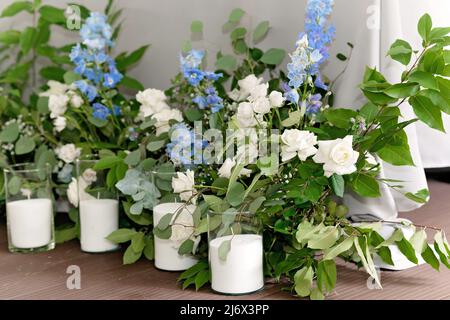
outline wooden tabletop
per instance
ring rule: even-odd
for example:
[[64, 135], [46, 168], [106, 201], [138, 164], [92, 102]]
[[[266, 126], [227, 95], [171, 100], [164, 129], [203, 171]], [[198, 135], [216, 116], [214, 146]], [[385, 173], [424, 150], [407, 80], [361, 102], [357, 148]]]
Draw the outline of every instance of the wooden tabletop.
[[[0, 299], [170, 299], [187, 299], [204, 300], [237, 298], [213, 294], [209, 288], [202, 289], [198, 292], [192, 289], [183, 290], [176, 282], [179, 273], [157, 271], [151, 262], [142, 260], [132, 265], [122, 266], [122, 253], [94, 254], [81, 253], [78, 242], [74, 241], [57, 246], [53, 251], [35, 254], [10, 254], [7, 249], [5, 225], [0, 225]], [[384, 271], [381, 275], [383, 290], [368, 289], [367, 284], [368, 275], [364, 272], [356, 270], [351, 264], [339, 263], [336, 290], [327, 299], [407, 299], [450, 299], [450, 271], [441, 266], [441, 272], [436, 272], [428, 266], [419, 266], [408, 270], [397, 272]], [[419, 224], [438, 226], [450, 234], [450, 184], [430, 180], [431, 202], [420, 209], [402, 216], [410, 219]], [[267, 285], [263, 291], [252, 295], [240, 296], [239, 300], [252, 299], [297, 299], [286, 292], [281, 292], [278, 285]], [[67, 289], [66, 282], [69, 276], [66, 272], [70, 265], [79, 266], [81, 271], [81, 289]]]

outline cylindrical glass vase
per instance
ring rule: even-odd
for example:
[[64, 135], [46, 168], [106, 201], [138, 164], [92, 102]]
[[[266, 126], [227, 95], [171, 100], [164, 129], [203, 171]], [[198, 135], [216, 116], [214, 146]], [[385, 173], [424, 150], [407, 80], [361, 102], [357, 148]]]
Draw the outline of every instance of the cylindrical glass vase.
[[54, 220], [53, 212], [54, 208], [51, 185], [51, 170], [49, 165], [37, 168], [34, 163], [25, 163], [11, 166], [4, 170], [7, 220], [8, 245], [9, 251], [26, 253], [29, 252], [39, 252], [51, 250], [55, 247]]
[[80, 238], [81, 250], [90, 253], [98, 253], [114, 251], [118, 249], [119, 245], [107, 239], [107, 236], [119, 229], [119, 205], [117, 192], [114, 187], [108, 188], [106, 181], [106, 170], [100, 170], [95, 167], [99, 160], [90, 158], [91, 159], [81, 159], [77, 160], [77, 172], [78, 194], [79, 208]]
[[252, 293], [261, 290], [264, 286], [263, 261], [263, 252], [262, 221], [256, 216], [248, 212], [237, 212], [232, 209], [222, 213], [208, 212], [208, 231], [209, 253], [209, 260], [211, 272], [211, 287], [216, 292], [229, 295], [239, 295]]

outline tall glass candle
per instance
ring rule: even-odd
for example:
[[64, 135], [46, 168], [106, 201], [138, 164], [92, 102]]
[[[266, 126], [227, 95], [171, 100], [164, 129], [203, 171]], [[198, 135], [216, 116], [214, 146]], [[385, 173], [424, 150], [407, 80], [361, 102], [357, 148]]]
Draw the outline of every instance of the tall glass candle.
[[50, 250], [55, 247], [54, 230], [53, 207], [52, 192], [50, 184], [50, 177], [51, 171], [49, 166], [37, 167], [33, 164], [28, 163], [24, 164], [20, 164], [4, 169], [7, 219], [8, 247], [11, 252], [37, 252]]
[[96, 253], [114, 251], [120, 247], [116, 244], [106, 238], [115, 231], [119, 228], [119, 204], [115, 190], [107, 187], [105, 170], [98, 170], [95, 166], [98, 160], [87, 159], [87, 160], [77, 160], [77, 174], [79, 207], [80, 237], [81, 250], [85, 252]]
[[249, 213], [241, 213], [230, 211], [222, 213], [209, 212], [208, 219], [209, 259], [211, 273], [211, 286], [214, 291], [225, 294], [234, 295], [246, 294], [258, 291], [263, 288], [264, 284], [263, 263], [263, 247], [262, 226], [260, 220], [255, 216]]

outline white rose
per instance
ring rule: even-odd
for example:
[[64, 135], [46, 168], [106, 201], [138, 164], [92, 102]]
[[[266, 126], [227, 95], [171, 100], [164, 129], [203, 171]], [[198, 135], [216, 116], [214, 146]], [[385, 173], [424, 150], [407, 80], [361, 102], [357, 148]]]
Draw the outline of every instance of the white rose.
[[278, 91], [272, 91], [269, 96], [269, 98], [271, 106], [276, 108], [281, 107], [285, 100], [282, 93]]
[[312, 159], [317, 163], [324, 163], [323, 168], [325, 172], [325, 176], [329, 177], [334, 174], [343, 175], [350, 174], [356, 171], [356, 167], [355, 165], [360, 153], [353, 150], [353, 136], [349, 135], [342, 139], [323, 141], [318, 141], [319, 147], [318, 151]]
[[232, 90], [233, 91], [228, 92], [228, 96], [234, 101], [240, 101], [246, 98], [242, 98], [241, 100], [241, 94], [239, 90], [239, 89], [236, 88]]
[[268, 84], [266, 83], [262, 83], [264, 84], [260, 84], [251, 89], [250, 94], [249, 101], [254, 101], [260, 98], [265, 98], [267, 95], [268, 88]]
[[194, 178], [194, 172], [190, 170], [187, 170], [186, 173], [177, 172], [177, 177], [173, 177], [172, 180], [172, 186], [174, 193], [178, 193], [180, 195], [180, 199], [183, 201], [187, 201], [191, 199], [195, 192], [195, 188], [194, 187], [195, 183]]
[[70, 99], [70, 103], [72, 107], [76, 108], [80, 108], [84, 102], [82, 97], [75, 93], [73, 93]]
[[57, 148], [55, 151], [58, 157], [66, 163], [72, 163], [75, 159], [79, 157], [81, 153], [81, 149], [76, 147], [74, 144], [67, 144], [65, 145]]
[[257, 123], [254, 114], [254, 112], [252, 104], [248, 102], [243, 102], [239, 104], [237, 111], [236, 117], [238, 125], [241, 128], [249, 128], [255, 126]]
[[80, 179], [79, 184], [77, 180], [78, 179], [72, 178], [72, 182], [68, 185], [68, 188], [66, 193], [69, 201], [74, 207], [78, 207], [78, 204], [80, 200], [92, 200], [96, 198], [91, 195], [84, 191], [90, 185], [83, 180], [85, 179]]
[[61, 116], [57, 116], [53, 121], [53, 124], [55, 128], [56, 131], [59, 132], [63, 131], [66, 127], [66, 118]]
[[90, 168], [89, 168], [85, 170], [82, 175], [83, 180], [89, 185], [96, 181], [97, 181], [97, 175], [96, 171]]
[[154, 106], [162, 102], [165, 102], [167, 98], [164, 92], [160, 90], [156, 89], [147, 89], [144, 91], [139, 91], [136, 96], [136, 100], [141, 103], [141, 104], [150, 106]]
[[39, 96], [44, 97], [49, 97], [52, 95], [64, 95], [69, 88], [70, 87], [66, 85], [57, 81], [51, 80], [47, 82], [47, 84], [49, 87], [50, 88], [46, 91], [39, 94]]
[[233, 159], [227, 158], [224, 162], [221, 167], [218, 171], [219, 175], [219, 177], [227, 178], [229, 179], [231, 175], [233, 167], [236, 165], [236, 161]]
[[303, 131], [295, 129], [288, 129], [283, 132], [281, 139], [283, 144], [281, 147], [282, 162], [288, 161], [296, 156], [302, 161], [304, 161], [309, 157], [317, 153], [317, 148], [313, 147], [317, 144], [317, 137], [312, 133], [308, 131]]
[[194, 229], [194, 223], [192, 214], [187, 210], [182, 210], [173, 222], [171, 227], [172, 231], [170, 239], [175, 242], [181, 243], [188, 239], [193, 235]]
[[169, 110], [170, 108], [165, 102], [161, 102], [155, 105], [142, 105], [140, 106], [139, 115], [139, 119], [142, 120], [146, 118], [147, 117], [151, 116], [164, 110]]
[[169, 131], [170, 129], [169, 121], [171, 120], [175, 120], [179, 122], [183, 121], [183, 118], [182, 114], [179, 110], [175, 109], [165, 109], [155, 114], [154, 114], [152, 118], [156, 119], [155, 128], [156, 126], [156, 135], [158, 136], [163, 133]]
[[261, 97], [253, 101], [253, 111], [259, 114], [265, 114], [269, 113], [271, 109], [271, 105], [269, 99], [265, 97]]
[[66, 112], [69, 99], [69, 97], [63, 94], [64, 95], [50, 95], [49, 99], [49, 103], [48, 106], [51, 113], [50, 114], [50, 118], [55, 118], [59, 116], [61, 116]]
[[249, 96], [251, 91], [263, 81], [263, 79], [262, 78], [258, 78], [253, 74], [250, 75], [243, 79], [238, 81], [238, 83], [240, 90], [240, 100], [236, 100], [239, 101], [245, 99]]

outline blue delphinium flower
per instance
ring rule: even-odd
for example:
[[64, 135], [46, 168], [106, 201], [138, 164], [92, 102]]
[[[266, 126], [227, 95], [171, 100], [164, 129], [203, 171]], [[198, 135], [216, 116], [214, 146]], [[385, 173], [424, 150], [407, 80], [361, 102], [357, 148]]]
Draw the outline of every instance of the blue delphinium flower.
[[204, 78], [204, 72], [199, 69], [193, 68], [191, 69], [185, 69], [183, 73], [184, 76], [187, 80], [192, 86], [198, 86], [198, 85]]
[[104, 105], [100, 103], [94, 103], [93, 106], [93, 112], [92, 114], [94, 118], [101, 120], [106, 120], [107, 118], [111, 113], [111, 111]]
[[204, 109], [206, 108], [208, 104], [205, 97], [200, 95], [199, 95], [192, 99], [192, 100], [196, 105], [197, 103], [198, 108], [203, 110]]
[[299, 94], [297, 90], [295, 89], [291, 89], [291, 90], [284, 93], [284, 98], [285, 96], [286, 100], [294, 104], [298, 104], [299, 98]]
[[180, 55], [180, 63], [181, 69], [184, 73], [184, 70], [191, 69], [198, 69], [201, 64], [205, 54], [205, 52], [201, 50], [196, 50], [192, 49], [194, 50], [189, 51], [187, 55], [183, 56], [184, 55]]
[[89, 84], [88, 83], [87, 81], [83, 80], [78, 80], [74, 83], [76, 87], [79, 90], [88, 98], [89, 102], [92, 102], [97, 96], [97, 89], [93, 86]]
[[96, 12], [92, 12], [83, 25], [80, 31], [80, 34], [84, 45], [93, 50], [104, 50], [108, 46], [112, 46], [111, 36], [112, 38], [112, 31], [111, 26], [107, 22], [107, 17], [100, 13]]
[[203, 161], [203, 149], [207, 146], [207, 142], [200, 138], [196, 138], [194, 131], [188, 127], [185, 123], [178, 123], [173, 126], [171, 132], [171, 142], [167, 144], [166, 148], [166, 152], [170, 158], [172, 162], [176, 165], [181, 165], [188, 166], [194, 164], [201, 164]]
[[319, 94], [313, 94], [315, 95], [311, 95], [306, 102], [306, 113], [309, 114], [317, 114], [322, 106], [322, 96]]

